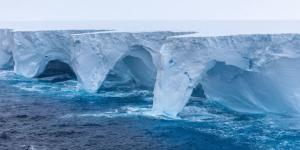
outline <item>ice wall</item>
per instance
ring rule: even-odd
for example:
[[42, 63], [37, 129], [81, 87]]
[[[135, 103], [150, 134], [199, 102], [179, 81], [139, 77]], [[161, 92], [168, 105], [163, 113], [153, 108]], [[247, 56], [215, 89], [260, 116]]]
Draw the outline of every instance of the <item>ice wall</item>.
[[130, 71], [137, 83], [146, 86], [153, 86], [155, 82], [156, 71], [160, 61], [160, 55], [159, 51], [161, 47], [167, 39], [168, 37], [172, 36], [185, 34], [186, 33], [164, 32], [138, 32], [134, 33], [126, 32], [107, 32], [103, 33], [77, 34], [73, 35], [75, 45], [74, 58], [74, 62], [73, 64], [79, 79], [85, 88], [92, 92], [96, 92], [102, 84], [110, 70], [112, 70], [118, 63], [122, 63], [129, 68]]
[[0, 29], [0, 69], [7, 69], [12, 67], [13, 65], [12, 50], [14, 47], [13, 34], [12, 30], [8, 29]]
[[[282, 92], [278, 93], [278, 91], [289, 91], [284, 88], [293, 84], [292, 92], [300, 93], [299, 86], [291, 83], [296, 82], [300, 79], [297, 75], [299, 73], [297, 62], [300, 52], [300, 35], [294, 34], [280, 34], [278, 35], [247, 35], [231, 36], [209, 37], [198, 37], [186, 36], [170, 38], [164, 45], [160, 52], [162, 56], [161, 64], [158, 70], [156, 83], [154, 93], [153, 111], [157, 114], [164, 115], [175, 116], [181, 111], [188, 101], [194, 88], [199, 84], [202, 84], [206, 96], [217, 99], [233, 109], [248, 112], [249, 110], [256, 111], [269, 111], [273, 112], [280, 111], [285, 111], [291, 108], [295, 110], [300, 107], [296, 101], [300, 100], [297, 96], [292, 97], [297, 99], [290, 100], [288, 96], [291, 92], [286, 93]], [[281, 63], [283, 59], [297, 59], [290, 64], [292, 65], [289, 70], [284, 67], [289, 65], [285, 63], [279, 67], [275, 62]], [[287, 75], [290, 73], [294, 75], [288, 80], [280, 79], [279, 75], [283, 74]], [[220, 67], [220, 62], [224, 62], [223, 67]], [[276, 70], [282, 73], [275, 74]], [[269, 65], [273, 65], [273, 67], [266, 67]]]

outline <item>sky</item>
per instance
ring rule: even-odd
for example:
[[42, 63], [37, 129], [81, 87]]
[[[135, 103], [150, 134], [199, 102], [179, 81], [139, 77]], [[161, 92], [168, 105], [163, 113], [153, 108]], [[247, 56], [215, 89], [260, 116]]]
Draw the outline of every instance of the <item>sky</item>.
[[300, 0], [0, 0], [0, 22], [7, 21], [85, 21], [122, 20], [175, 20], [300, 20]]

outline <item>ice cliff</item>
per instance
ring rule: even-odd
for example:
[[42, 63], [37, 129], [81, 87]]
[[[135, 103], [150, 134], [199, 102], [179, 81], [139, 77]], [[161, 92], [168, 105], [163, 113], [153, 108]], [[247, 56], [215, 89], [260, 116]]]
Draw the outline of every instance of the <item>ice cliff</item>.
[[13, 48], [14, 45], [13, 34], [12, 30], [8, 29], [0, 29], [0, 69], [7, 69], [13, 66], [12, 53]]

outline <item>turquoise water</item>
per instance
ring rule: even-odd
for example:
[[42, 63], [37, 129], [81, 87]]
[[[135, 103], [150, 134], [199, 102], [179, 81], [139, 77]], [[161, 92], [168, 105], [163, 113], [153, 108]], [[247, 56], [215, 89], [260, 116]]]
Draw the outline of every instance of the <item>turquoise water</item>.
[[130, 88], [125, 85], [116, 86], [101, 89], [97, 94], [90, 94], [81, 89], [77, 82], [72, 80], [53, 83], [46, 80], [31, 79], [27, 79], [17, 75], [10, 71], [0, 71], [0, 149], [93, 149], [205, 149], [210, 150], [235, 149], [239, 150], [243, 149], [260, 149], [264, 150], [269, 149], [300, 149], [300, 116], [296, 116], [277, 114], [248, 114], [236, 112], [231, 110], [211, 99], [193, 98], [180, 114], [177, 118], [169, 118], [161, 116], [155, 116], [151, 114], [152, 100], [152, 92], [148, 90]]

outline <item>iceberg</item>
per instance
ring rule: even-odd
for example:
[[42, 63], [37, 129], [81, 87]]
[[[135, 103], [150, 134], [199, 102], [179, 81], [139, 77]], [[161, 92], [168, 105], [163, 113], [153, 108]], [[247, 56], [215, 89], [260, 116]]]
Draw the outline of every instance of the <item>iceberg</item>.
[[279, 34], [275, 35], [267, 34], [262, 35], [244, 35], [228, 36], [206, 37], [199, 37], [191, 35], [187, 36], [179, 36], [171, 38], [164, 44], [161, 50], [161, 64], [158, 69], [154, 92], [153, 106], [153, 110], [156, 114], [161, 115], [176, 116], [183, 108], [187, 103], [194, 89], [200, 84], [203, 88], [204, 94], [209, 98], [214, 98], [230, 108], [238, 111], [255, 113], [260, 112], [286, 112], [299, 111], [300, 91], [300, 85], [295, 83], [300, 80], [299, 71], [300, 67], [299, 63], [300, 45], [300, 35], [296, 34]]
[[260, 113], [264, 112], [281, 113], [300, 112], [300, 84], [296, 84], [300, 78], [300, 34], [259, 34], [203, 37], [191, 32], [172, 32], [168, 31], [146, 32], [129, 32], [94, 30], [68, 30], [46, 31], [22, 31], [0, 30], [0, 68], [14, 64], [14, 72], [29, 78], [40, 77], [44, 78], [58, 75], [58, 79], [46, 78], [51, 81], [59, 81], [66, 78], [65, 74], [75, 78], [82, 84], [83, 88], [90, 92], [97, 92], [101, 86], [105, 86], [105, 81], [110, 75], [120, 77], [124, 83], [132, 80], [137, 86], [153, 90], [153, 112], [158, 115], [176, 116], [184, 107], [192, 96], [201, 97], [216, 100], [227, 107], [236, 111], [251, 113]]
[[0, 29], [0, 69], [9, 69], [13, 67], [12, 50], [14, 47], [13, 33], [12, 30], [8, 29]]

